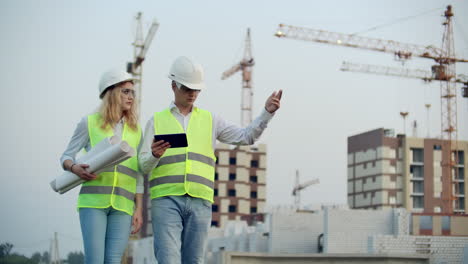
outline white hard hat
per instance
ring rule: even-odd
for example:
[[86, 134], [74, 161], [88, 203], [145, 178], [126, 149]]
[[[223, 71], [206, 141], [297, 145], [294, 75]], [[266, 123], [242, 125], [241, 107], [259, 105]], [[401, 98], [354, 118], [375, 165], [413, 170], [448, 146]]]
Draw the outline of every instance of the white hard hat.
[[113, 69], [104, 73], [101, 77], [99, 84], [99, 97], [102, 99], [104, 96], [106, 89], [112, 86], [122, 82], [129, 81], [133, 81], [134, 79], [130, 74], [122, 70]]
[[202, 66], [199, 64], [194, 62], [190, 59], [184, 56], [181, 56], [176, 59], [172, 65], [168, 77], [170, 79], [191, 89], [197, 90], [201, 90], [205, 88], [204, 77], [204, 72]]

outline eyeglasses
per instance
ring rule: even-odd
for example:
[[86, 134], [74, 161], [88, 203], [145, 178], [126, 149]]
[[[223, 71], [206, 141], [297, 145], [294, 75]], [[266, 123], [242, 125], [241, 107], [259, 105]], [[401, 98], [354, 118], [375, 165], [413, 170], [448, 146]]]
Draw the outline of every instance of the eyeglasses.
[[201, 90], [196, 89], [192, 89], [176, 81], [173, 81], [178, 89], [182, 91], [184, 93], [196, 92], [200, 92]]
[[126, 95], [129, 96], [131, 93], [132, 97], [135, 97], [136, 95], [136, 91], [132, 89], [124, 88], [126, 89], [121, 89], [121, 92]]

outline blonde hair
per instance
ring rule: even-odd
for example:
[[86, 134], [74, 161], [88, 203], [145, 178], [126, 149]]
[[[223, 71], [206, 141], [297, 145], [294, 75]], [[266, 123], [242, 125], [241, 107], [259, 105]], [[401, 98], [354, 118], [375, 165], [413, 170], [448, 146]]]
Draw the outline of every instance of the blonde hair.
[[113, 87], [109, 87], [105, 93], [98, 111], [100, 114], [103, 121], [101, 128], [106, 129], [109, 125], [112, 129], [119, 122], [121, 118], [124, 118], [125, 123], [133, 130], [136, 131], [138, 128], [138, 114], [137, 109], [138, 109], [136, 97], [133, 101], [132, 105], [130, 109], [122, 112], [121, 107], [121, 95], [120, 86], [127, 82], [125, 82], [114, 85]]

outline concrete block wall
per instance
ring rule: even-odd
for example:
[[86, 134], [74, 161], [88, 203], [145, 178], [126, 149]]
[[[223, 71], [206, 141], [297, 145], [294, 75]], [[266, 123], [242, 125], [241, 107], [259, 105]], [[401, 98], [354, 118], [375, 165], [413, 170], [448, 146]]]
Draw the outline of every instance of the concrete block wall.
[[372, 236], [369, 240], [370, 247], [371, 249], [369, 253], [382, 254], [428, 254], [430, 257], [430, 264], [455, 263], [467, 263], [468, 259], [464, 260], [464, 251], [467, 246], [468, 248], [468, 237], [457, 237], [435, 236], [398, 236], [378, 235], [376, 236]]
[[393, 235], [401, 236], [405, 236], [410, 235], [410, 231], [411, 215], [407, 210], [403, 208], [398, 208], [400, 209], [394, 209], [392, 210], [393, 214]]
[[394, 223], [396, 219], [394, 213], [395, 209], [374, 211], [370, 210], [336, 210], [325, 208], [324, 213], [324, 232], [325, 236], [324, 245], [324, 253], [363, 253], [368, 251], [368, 236], [379, 234], [386, 235], [395, 235], [400, 229]]
[[270, 223], [269, 241], [270, 241], [268, 253], [318, 253], [318, 236], [323, 233], [323, 212], [321, 211], [316, 213], [300, 213], [292, 212], [288, 214], [286, 213], [272, 213]]

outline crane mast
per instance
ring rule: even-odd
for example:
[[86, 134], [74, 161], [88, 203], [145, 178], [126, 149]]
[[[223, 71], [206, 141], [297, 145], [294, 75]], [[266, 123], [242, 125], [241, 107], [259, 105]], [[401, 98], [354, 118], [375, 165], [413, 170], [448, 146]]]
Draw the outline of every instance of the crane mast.
[[296, 209], [300, 209], [301, 198], [300, 193], [303, 190], [308, 187], [312, 185], [317, 184], [320, 182], [319, 179], [314, 179], [307, 181], [303, 183], [300, 183], [300, 179], [299, 172], [300, 171], [296, 170], [296, 175], [295, 184], [293, 188], [292, 194], [294, 197], [294, 202]]
[[[458, 195], [458, 185], [456, 181], [458, 178], [458, 170], [455, 165], [458, 164], [458, 151], [457, 144], [458, 136], [457, 113], [457, 104], [455, 86], [457, 79], [455, 68], [455, 63], [460, 62], [468, 62], [468, 60], [463, 58], [457, 58], [455, 54], [452, 18], [454, 14], [451, 5], [448, 5], [444, 13], [445, 19], [443, 23], [444, 29], [441, 48], [404, 43], [391, 40], [385, 40], [360, 36], [353, 34], [346, 34], [280, 24], [275, 34], [276, 37], [283, 38], [288, 38], [363, 49], [384, 52], [393, 54], [397, 60], [405, 60], [416, 57], [433, 59], [437, 64], [431, 67], [434, 74], [433, 79], [440, 80], [441, 112], [441, 125], [442, 139], [446, 140], [447, 144], [444, 150], [442, 165], [444, 170], [443, 174], [448, 176], [443, 179], [445, 185], [450, 186], [449, 191], [442, 193], [442, 200], [446, 202], [445, 205], [446, 210], [455, 211], [460, 205], [456, 195], [453, 197], [453, 191]], [[468, 85], [464, 81], [463, 94], [464, 97], [468, 97]]]
[[146, 54], [152, 41], [159, 26], [159, 24], [155, 19], [152, 23], [145, 39], [143, 39], [142, 18], [142, 13], [138, 12], [135, 18], [136, 20], [136, 26], [135, 39], [132, 44], [134, 47], [134, 61], [127, 64], [127, 72], [131, 74], [134, 79], [134, 86], [137, 93], [137, 98], [138, 106], [142, 105], [141, 104], [141, 96], [142, 88], [141, 90], [142, 76], [142, 64], [145, 59]]
[[252, 120], [252, 102], [253, 98], [252, 83], [252, 70], [255, 63], [253, 57], [252, 58], [251, 43], [250, 28], [248, 28], [246, 38], [245, 40], [244, 55], [242, 60], [223, 73], [221, 79], [224, 80], [231, 76], [237, 72], [242, 70], [242, 81], [241, 116], [241, 125], [244, 127], [248, 126]]

